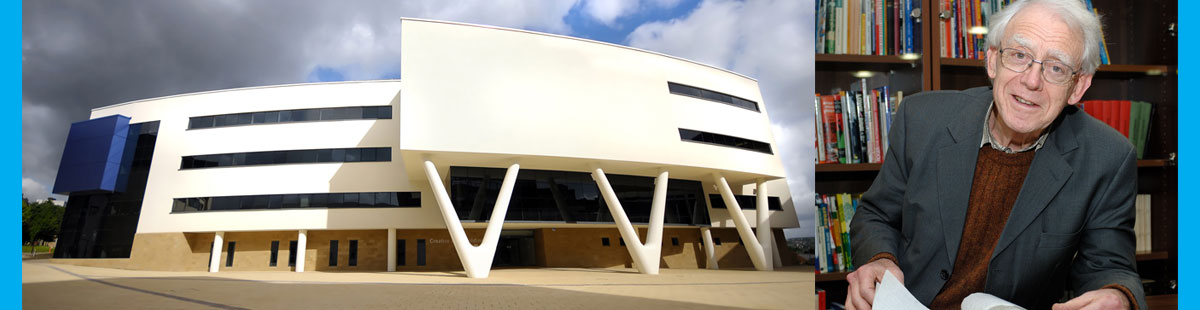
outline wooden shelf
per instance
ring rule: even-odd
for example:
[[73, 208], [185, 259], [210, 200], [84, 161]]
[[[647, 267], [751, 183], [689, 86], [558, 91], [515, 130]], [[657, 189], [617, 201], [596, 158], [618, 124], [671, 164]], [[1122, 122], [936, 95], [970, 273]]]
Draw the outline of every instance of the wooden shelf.
[[1146, 296], [1146, 300], [1147, 304], [1150, 309], [1177, 309], [1177, 300], [1178, 298], [1176, 294], [1170, 294], [1166, 295], [1160, 295]]
[[[1097, 70], [1098, 73], [1139, 73], [1149, 75], [1165, 75], [1173, 73], [1168, 65], [1135, 65], [1113, 64], [1101, 65]], [[985, 62], [981, 59], [947, 58], [940, 58], [940, 62], [942, 66], [957, 67], [971, 67], [982, 68]]]
[[[868, 163], [866, 164], [817, 164], [815, 168], [816, 173], [849, 172], [861, 172], [878, 171], [882, 164], [874, 164]], [[1164, 159], [1147, 159], [1143, 160], [1137, 160], [1137, 167], [1164, 167], [1169, 166], [1169, 161]]]
[[815, 282], [832, 282], [845, 281], [847, 276], [848, 272], [834, 272], [832, 273], [821, 273], [815, 275]]
[[868, 171], [878, 171], [882, 164], [874, 164], [869, 163], [865, 164], [817, 164], [814, 171], [818, 173], [825, 172], [845, 172]]
[[903, 59], [899, 56], [895, 55], [857, 55], [835, 54], [815, 54], [814, 57], [815, 61], [819, 63], [823, 62], [830, 63], [877, 63], [900, 64], [914, 64], [918, 62], [918, 60], [909, 60]]
[[1169, 161], [1164, 159], [1149, 159], [1145, 160], [1138, 160], [1137, 165], [1139, 167], [1164, 167], [1169, 166]]
[[1169, 258], [1169, 253], [1164, 251], [1154, 251], [1150, 252], [1140, 252], [1136, 253], [1135, 258], [1136, 256], [1136, 261], [1146, 261], [1161, 260], [1165, 260]]

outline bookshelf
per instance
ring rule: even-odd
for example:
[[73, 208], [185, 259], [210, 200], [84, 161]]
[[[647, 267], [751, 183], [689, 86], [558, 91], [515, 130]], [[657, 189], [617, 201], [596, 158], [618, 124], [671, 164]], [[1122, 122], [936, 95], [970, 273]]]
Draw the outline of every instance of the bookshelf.
[[[1144, 279], [1153, 279], [1147, 300], [1154, 309], [1175, 307], [1178, 258], [1177, 236], [1178, 172], [1176, 165], [1178, 100], [1177, 95], [1177, 2], [1169, 0], [1124, 0], [1102, 1], [1092, 0], [1093, 4], [1102, 15], [1110, 63], [1099, 68], [1083, 100], [1136, 100], [1154, 103], [1145, 158], [1138, 161], [1138, 194], [1151, 194], [1152, 251], [1136, 253], [1138, 268]], [[815, 54], [815, 89], [825, 95], [835, 89], [846, 89], [859, 78], [853, 75], [860, 71], [868, 71], [885, 78], [890, 89], [904, 91], [905, 97], [923, 91], [970, 88], [989, 85], [983, 60], [941, 57], [941, 28], [940, 3], [947, 0], [913, 0], [921, 3], [922, 11], [920, 20], [921, 51], [919, 59], [907, 60], [895, 55], [849, 55]], [[816, 194], [859, 193], [867, 190], [877, 174], [881, 164], [816, 164]], [[817, 288], [826, 289], [829, 300], [838, 301], [845, 296], [845, 272], [816, 275]]]

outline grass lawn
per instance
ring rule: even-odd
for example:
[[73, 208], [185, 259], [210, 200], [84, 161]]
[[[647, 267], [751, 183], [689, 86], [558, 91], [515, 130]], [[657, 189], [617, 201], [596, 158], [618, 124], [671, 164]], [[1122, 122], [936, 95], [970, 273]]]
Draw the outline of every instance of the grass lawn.
[[32, 248], [30, 247], [35, 248], [36, 253], [45, 253], [50, 252], [50, 248], [47, 246], [22, 246], [22, 252], [25, 253], [29, 253], [31, 249]]

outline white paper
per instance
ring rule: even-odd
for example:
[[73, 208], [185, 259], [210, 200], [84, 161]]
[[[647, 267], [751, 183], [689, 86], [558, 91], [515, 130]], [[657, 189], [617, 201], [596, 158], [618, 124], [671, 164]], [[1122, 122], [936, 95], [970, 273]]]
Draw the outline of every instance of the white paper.
[[960, 306], [964, 310], [1025, 310], [1025, 309], [1000, 298], [986, 293], [973, 293], [965, 298]]
[[876, 285], [876, 289], [874, 299], [872, 302], [872, 309], [881, 310], [929, 310], [919, 301], [918, 301], [890, 271], [886, 271], [882, 281]]

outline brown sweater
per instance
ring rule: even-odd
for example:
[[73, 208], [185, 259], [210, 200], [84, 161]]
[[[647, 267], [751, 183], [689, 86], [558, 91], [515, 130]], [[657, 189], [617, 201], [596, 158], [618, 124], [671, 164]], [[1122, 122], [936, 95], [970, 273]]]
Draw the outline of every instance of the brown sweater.
[[961, 240], [951, 276], [930, 305], [930, 309], [957, 309], [965, 297], [971, 293], [983, 291], [986, 281], [988, 266], [992, 253], [1003, 230], [1036, 152], [1026, 152], [1010, 154], [985, 146], [980, 148]]

